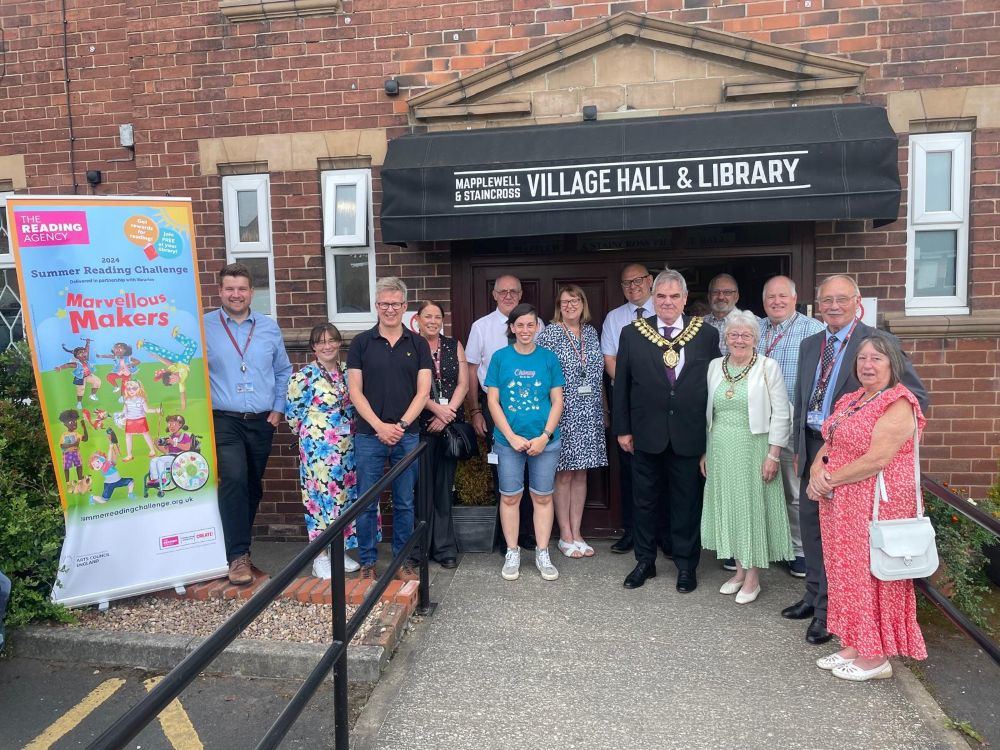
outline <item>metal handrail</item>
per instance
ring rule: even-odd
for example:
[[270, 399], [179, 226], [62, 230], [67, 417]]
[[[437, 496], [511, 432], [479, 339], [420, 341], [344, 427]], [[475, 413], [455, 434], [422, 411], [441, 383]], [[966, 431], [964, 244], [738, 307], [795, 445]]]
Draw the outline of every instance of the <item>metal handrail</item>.
[[[403, 562], [419, 541], [429, 540], [430, 503], [426, 443], [422, 441], [397, 463], [330, 526], [312, 541], [200, 645], [167, 674], [142, 700], [123, 714], [88, 746], [88, 750], [117, 750], [130, 741], [168, 705], [234, 640], [283, 592], [301, 570], [326, 547], [330, 549], [332, 570], [333, 628], [334, 641], [257, 747], [264, 748], [276, 747], [292, 725], [331, 668], [335, 667], [334, 688], [336, 748], [348, 748], [346, 651], [348, 644]], [[418, 522], [411, 537], [368, 593], [350, 621], [346, 622], [345, 582], [343, 539], [344, 530], [402, 474], [419, 457], [421, 462], [417, 491]], [[423, 612], [433, 611], [429, 598], [428, 543], [422, 545], [420, 560], [419, 609]]]
[[[1000, 666], [1000, 646], [984, 631], [974, 623], [945, 596], [926, 579], [915, 579], [915, 586], [957, 627], [973, 640]], [[1000, 523], [975, 505], [956, 494], [942, 484], [926, 476], [921, 476], [922, 488], [989, 532], [1000, 538]]]

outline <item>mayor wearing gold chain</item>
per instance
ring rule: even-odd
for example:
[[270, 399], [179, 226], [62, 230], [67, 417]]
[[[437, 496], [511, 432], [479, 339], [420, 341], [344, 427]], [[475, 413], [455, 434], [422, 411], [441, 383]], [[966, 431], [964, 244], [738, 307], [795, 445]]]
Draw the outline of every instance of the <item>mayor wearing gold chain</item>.
[[687, 283], [678, 271], [664, 270], [654, 280], [652, 299], [655, 315], [635, 320], [622, 330], [617, 354], [612, 427], [622, 449], [633, 454], [634, 546], [637, 565], [624, 581], [625, 588], [637, 588], [656, 575], [655, 563], [658, 509], [667, 508], [670, 550], [678, 572], [676, 587], [681, 594], [694, 591], [697, 586], [696, 571], [701, 549], [700, 530], [703, 486], [698, 464], [706, 445], [705, 414], [707, 399], [707, 371], [710, 361], [718, 357], [718, 332], [697, 316], [682, 316], [687, 299]]

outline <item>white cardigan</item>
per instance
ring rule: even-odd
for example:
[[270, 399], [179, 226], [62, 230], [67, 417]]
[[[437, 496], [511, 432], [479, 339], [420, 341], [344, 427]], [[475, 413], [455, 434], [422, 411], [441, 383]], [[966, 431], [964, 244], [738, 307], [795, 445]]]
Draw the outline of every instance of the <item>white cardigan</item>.
[[[768, 434], [768, 444], [786, 447], [791, 433], [791, 413], [786, 388], [780, 368], [774, 359], [759, 355], [757, 361], [746, 378], [748, 390], [748, 406], [750, 430], [753, 434]], [[708, 399], [706, 411], [707, 432], [711, 431], [713, 420], [713, 400], [716, 389], [723, 380], [722, 365], [723, 358], [717, 358], [710, 363], [707, 374], [708, 388]]]

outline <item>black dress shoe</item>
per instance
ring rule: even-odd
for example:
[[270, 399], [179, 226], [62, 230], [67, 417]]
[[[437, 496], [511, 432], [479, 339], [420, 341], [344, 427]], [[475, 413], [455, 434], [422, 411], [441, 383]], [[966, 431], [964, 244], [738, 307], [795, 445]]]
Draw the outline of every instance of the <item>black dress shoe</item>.
[[807, 604], [803, 599], [781, 611], [782, 617], [789, 619], [805, 619], [814, 616], [814, 606]]
[[457, 568], [458, 565], [456, 557], [445, 557], [438, 560], [439, 565], [443, 568], [448, 569], [452, 569]]
[[624, 582], [624, 587], [628, 589], [634, 589], [642, 586], [647, 579], [655, 577], [656, 573], [655, 564], [651, 562], [639, 562], [632, 571], [626, 578]]
[[634, 546], [634, 543], [632, 535], [630, 531], [626, 531], [620, 539], [614, 543], [610, 547], [611, 552], [620, 554], [628, 552], [632, 550]]
[[696, 575], [694, 571], [679, 571], [678, 574], [676, 586], [677, 591], [681, 593], [689, 593], [694, 591], [697, 587]]
[[806, 641], [811, 644], [816, 645], [821, 645], [831, 640], [832, 635], [827, 629], [825, 623], [814, 617], [811, 621], [806, 633]]

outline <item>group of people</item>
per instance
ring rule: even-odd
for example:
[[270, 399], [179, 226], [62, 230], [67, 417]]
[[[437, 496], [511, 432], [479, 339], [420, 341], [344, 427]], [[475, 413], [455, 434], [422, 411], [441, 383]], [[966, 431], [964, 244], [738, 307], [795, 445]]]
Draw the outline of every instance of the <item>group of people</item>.
[[[816, 662], [839, 677], [857, 681], [892, 676], [888, 656], [926, 657], [910, 581], [880, 582], [869, 573], [867, 528], [876, 474], [883, 472], [892, 497], [879, 508], [883, 520], [915, 513], [914, 443], [923, 427], [928, 394], [894, 338], [859, 321], [860, 293], [853, 279], [838, 274], [823, 281], [816, 295], [821, 321], [798, 313], [795, 284], [781, 275], [763, 286], [764, 319], [739, 309], [737, 280], [726, 274], [711, 280], [707, 315], [687, 315], [687, 282], [676, 270], [653, 275], [641, 264], [626, 265], [620, 282], [627, 302], [609, 313], [598, 335], [583, 289], [571, 283], [558, 288], [553, 319], [545, 326], [514, 276], [502, 275], [493, 286], [496, 309], [474, 323], [466, 346], [442, 333], [443, 308], [429, 301], [418, 305], [419, 334], [403, 325], [408, 289], [398, 278], [383, 278], [376, 283], [377, 325], [356, 335], [342, 364], [342, 335], [331, 322], [314, 327], [309, 342], [316, 359], [293, 376], [275, 323], [249, 309], [252, 287], [247, 269], [235, 263], [221, 272], [222, 309], [205, 317], [220, 469], [220, 498], [232, 583], [252, 580], [249, 539], [274, 428], [283, 417], [298, 437], [307, 531], [314, 539], [422, 438], [428, 442], [434, 508], [428, 553], [446, 568], [458, 564], [450, 501], [456, 463], [444, 452], [443, 430], [468, 415], [474, 431], [490, 440], [505, 550], [501, 576], [510, 581], [519, 577], [521, 547], [534, 547], [536, 569], [545, 581], [559, 577], [548, 547], [556, 522], [557, 550], [570, 559], [594, 556], [581, 530], [589, 469], [608, 465], [604, 434], [609, 428], [618, 442], [624, 534], [610, 549], [618, 554], [634, 550], [636, 564], [623, 583], [634, 590], [656, 575], [657, 547], [677, 566], [676, 590], [695, 591], [701, 549], [714, 550], [734, 574], [719, 590], [743, 605], [761, 595], [760, 570], [780, 561], [806, 582], [803, 598], [780, 613], [788, 619], [809, 619], [805, 639], [818, 646], [840, 635], [843, 649]], [[381, 520], [373, 503], [345, 533], [345, 549], [358, 548], [359, 562], [346, 558], [344, 568], [374, 579]], [[393, 554], [398, 554], [413, 532], [415, 463], [393, 482]], [[331, 562], [321, 554], [314, 563], [314, 574], [329, 578]], [[411, 560], [401, 574], [413, 576]]]

